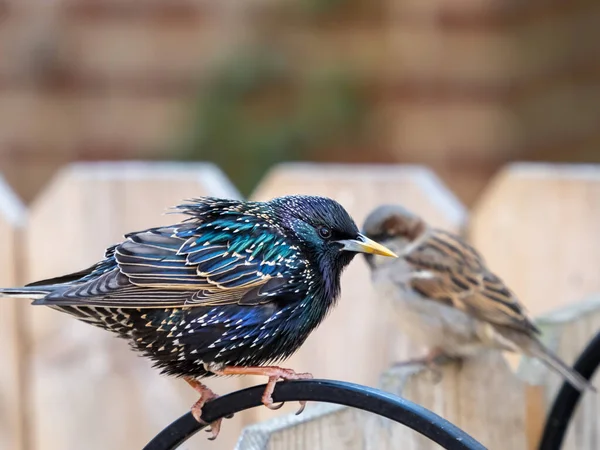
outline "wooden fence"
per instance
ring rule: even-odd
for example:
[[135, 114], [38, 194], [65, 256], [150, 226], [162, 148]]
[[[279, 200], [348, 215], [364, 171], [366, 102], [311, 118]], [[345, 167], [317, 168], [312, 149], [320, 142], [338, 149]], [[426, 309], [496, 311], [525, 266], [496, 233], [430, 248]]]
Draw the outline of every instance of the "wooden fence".
[[[342, 202], [360, 225], [369, 211], [381, 203], [401, 203], [423, 215], [431, 223], [467, 235], [484, 254], [491, 267], [510, 284], [543, 326], [548, 342], [570, 363], [599, 326], [600, 310], [598, 300], [580, 301], [600, 290], [600, 166], [527, 164], [509, 165], [493, 179], [470, 214], [430, 170], [419, 166], [287, 164], [274, 167], [251, 197], [259, 200], [290, 193], [324, 194]], [[28, 306], [26, 301], [1, 300], [0, 314], [0, 449], [21, 450], [139, 448], [173, 419], [188, 410], [197, 395], [181, 381], [163, 378], [143, 359], [130, 352], [125, 342], [54, 311]], [[498, 354], [467, 363], [462, 369], [446, 368], [442, 382], [436, 385], [419, 373], [381, 376], [391, 362], [419, 354], [423, 350], [413, 346], [380, 311], [381, 301], [370, 287], [367, 265], [358, 258], [344, 274], [341, 303], [288, 364], [299, 371], [310, 371], [320, 378], [333, 378], [383, 387], [407, 396], [444, 416], [474, 435], [490, 448], [534, 449], [547, 406], [560, 381], [525, 360], [516, 378]], [[186, 198], [202, 195], [239, 197], [235, 189], [215, 166], [204, 164], [136, 163], [81, 163], [68, 166], [59, 173], [27, 211], [1, 183], [0, 188], [1, 284], [15, 285], [87, 266], [101, 258], [103, 249], [126, 232], [172, 222], [178, 217], [160, 215], [169, 207]], [[289, 405], [276, 413], [260, 407], [225, 422], [219, 440], [208, 442], [202, 433], [183, 448], [232, 449], [244, 427], [276, 416], [280, 422], [253, 425], [245, 430], [237, 448], [293, 448], [338, 449], [327, 442], [346, 431], [356, 437], [353, 448], [430, 448], [408, 431], [344, 409], [316, 406], [305, 415], [292, 419], [285, 415], [297, 405]], [[600, 440], [597, 412], [600, 408], [599, 397], [585, 396], [564, 448], [594, 450]], [[240, 378], [210, 381], [210, 386], [222, 393], [265, 380]], [[338, 427], [328, 434], [323, 431], [330, 423]]]

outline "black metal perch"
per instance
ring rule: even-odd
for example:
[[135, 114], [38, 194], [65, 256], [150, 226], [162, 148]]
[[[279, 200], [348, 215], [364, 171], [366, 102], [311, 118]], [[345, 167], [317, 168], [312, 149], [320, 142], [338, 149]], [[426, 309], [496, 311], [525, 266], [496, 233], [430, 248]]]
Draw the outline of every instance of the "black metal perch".
[[[356, 408], [377, 414], [403, 424], [420, 433], [448, 450], [482, 450], [486, 448], [454, 425], [430, 411], [405, 399], [369, 387], [332, 380], [304, 380], [278, 383], [273, 396], [276, 402], [306, 400], [333, 403]], [[558, 394], [548, 416], [540, 444], [539, 450], [560, 450], [570, 421], [582, 394], [566, 381]], [[205, 405], [203, 418], [207, 423], [253, 407], [261, 406], [261, 396], [266, 386], [262, 385], [252, 387], [223, 396]], [[145, 446], [143, 450], [173, 450], [206, 426], [197, 422], [189, 412], [172, 423]], [[600, 331], [583, 351], [574, 365], [575, 369], [588, 380], [592, 378], [600, 363]]]
[[[407, 400], [382, 391], [361, 385], [329, 380], [304, 380], [278, 383], [273, 396], [275, 402], [287, 402], [304, 400], [340, 404], [377, 414], [405, 425], [425, 436], [448, 450], [485, 450], [485, 447], [459, 428], [429, 410]], [[207, 403], [203, 409], [203, 420], [208, 423], [244, 410], [262, 405], [261, 397], [266, 385], [261, 385], [234, 392]], [[145, 446], [143, 450], [173, 450], [206, 426], [197, 422], [189, 412], [167, 427]], [[224, 422], [223, 429], [228, 425]]]
[[[548, 416], [540, 445], [538, 450], [557, 450], [561, 448], [568, 425], [572, 417], [582, 393], [573, 388], [567, 381], [562, 386], [556, 398]], [[591, 379], [600, 364], [600, 331], [583, 351], [577, 360], [573, 367], [577, 371], [587, 380]]]

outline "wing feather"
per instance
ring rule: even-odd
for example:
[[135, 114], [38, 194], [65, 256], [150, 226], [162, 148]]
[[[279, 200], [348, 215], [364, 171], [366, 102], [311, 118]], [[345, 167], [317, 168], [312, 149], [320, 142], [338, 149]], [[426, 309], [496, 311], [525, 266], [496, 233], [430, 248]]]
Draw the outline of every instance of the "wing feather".
[[440, 230], [432, 230], [431, 235], [406, 256], [406, 260], [412, 267], [415, 273], [410, 282], [412, 287], [422, 295], [445, 304], [465, 311], [480, 319], [494, 324], [537, 333], [540, 332], [528, 316], [524, 307], [515, 296], [497, 276], [490, 272], [480, 254], [472, 247], [456, 236]]
[[258, 225], [256, 218], [233, 215], [226, 220], [208, 222], [186, 222], [175, 226], [150, 229], [141, 232], [128, 234], [124, 242], [109, 249], [104, 260], [86, 271], [67, 277], [61, 277], [69, 282], [49, 285], [49, 293], [45, 298], [35, 301], [40, 304], [145, 308], [158, 308], [200, 305], [205, 306], [227, 304], [251, 305], [284, 299], [301, 285], [298, 281], [294, 282], [286, 274], [285, 258], [292, 258], [297, 267], [301, 259], [294, 255], [294, 247], [287, 244], [285, 237], [275, 226], [268, 230]]

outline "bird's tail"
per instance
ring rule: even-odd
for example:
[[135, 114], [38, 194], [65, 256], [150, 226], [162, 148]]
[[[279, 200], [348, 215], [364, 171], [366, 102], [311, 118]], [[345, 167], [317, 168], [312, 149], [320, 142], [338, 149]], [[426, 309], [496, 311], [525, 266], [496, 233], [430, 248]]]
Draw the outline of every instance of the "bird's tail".
[[596, 392], [596, 388], [580, 374], [566, 364], [554, 353], [538, 341], [536, 340], [534, 344], [528, 347], [532, 355], [540, 359], [544, 364], [558, 373], [575, 388], [580, 391], [584, 391], [586, 389]]
[[0, 297], [23, 298], [31, 299], [34, 300], [43, 298], [51, 292], [48, 290], [44, 290], [39, 287], [30, 286], [32, 287], [12, 288], [0, 288]]

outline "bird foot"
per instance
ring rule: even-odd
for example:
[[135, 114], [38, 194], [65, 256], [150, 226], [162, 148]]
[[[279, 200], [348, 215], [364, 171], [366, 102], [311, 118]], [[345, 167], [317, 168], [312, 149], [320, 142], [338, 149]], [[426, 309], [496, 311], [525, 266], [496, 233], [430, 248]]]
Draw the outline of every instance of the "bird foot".
[[[202, 424], [207, 424], [202, 418], [202, 409], [206, 403], [219, 397], [219, 396], [206, 386], [195, 379], [190, 377], [184, 377], [185, 381], [197, 392], [200, 394], [200, 398], [194, 404], [191, 409], [191, 413], [198, 422]], [[206, 431], [212, 434], [209, 438], [209, 440], [215, 440], [219, 434], [221, 426], [222, 419], [218, 419], [218, 420], [210, 424], [210, 427]]]
[[[274, 366], [256, 367], [238, 367], [232, 366], [230, 367], [225, 367], [212, 373], [220, 375], [251, 375], [268, 376], [268, 382], [262, 397], [262, 403], [268, 408], [272, 410], [277, 410], [281, 408], [284, 403], [275, 405], [272, 397], [277, 381], [281, 380], [285, 381], [292, 380], [311, 379], [314, 377], [309, 373], [297, 373], [293, 370]], [[295, 415], [301, 414], [304, 410], [306, 405], [306, 401], [300, 401], [300, 408]]]
[[435, 385], [440, 382], [442, 378], [442, 373], [440, 370], [440, 366], [455, 360], [456, 359], [447, 355], [438, 349], [433, 349], [428, 354], [421, 358], [417, 358], [406, 361], [396, 363], [392, 365], [392, 371], [401, 370], [406, 367], [413, 366], [421, 366], [427, 369], [432, 377], [432, 381]]

